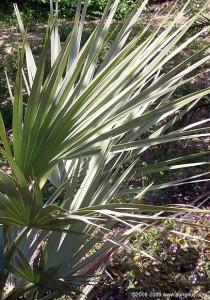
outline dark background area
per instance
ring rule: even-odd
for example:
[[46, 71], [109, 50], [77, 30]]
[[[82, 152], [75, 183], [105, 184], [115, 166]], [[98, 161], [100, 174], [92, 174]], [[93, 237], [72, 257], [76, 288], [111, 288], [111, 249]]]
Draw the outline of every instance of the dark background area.
[[[1, 0], [0, 7], [1, 15], [6, 14], [13, 14], [13, 3], [17, 3], [20, 10], [26, 14], [30, 15], [34, 20], [39, 19], [46, 16], [49, 11], [49, 6], [50, 0], [26, 0], [28, 1], [18, 0], [14, 1], [10, 0]], [[59, 0], [59, 6], [60, 16], [65, 18], [72, 18], [74, 14], [77, 0]], [[100, 17], [102, 13], [107, 2], [107, 0], [89, 0], [89, 10], [88, 18], [93, 19]], [[118, 19], [123, 19], [139, 0], [122, 0], [119, 6], [118, 11], [116, 17]], [[150, 0], [148, 3], [148, 11], [153, 4], [159, 4], [167, 2], [173, 2], [173, 0]]]

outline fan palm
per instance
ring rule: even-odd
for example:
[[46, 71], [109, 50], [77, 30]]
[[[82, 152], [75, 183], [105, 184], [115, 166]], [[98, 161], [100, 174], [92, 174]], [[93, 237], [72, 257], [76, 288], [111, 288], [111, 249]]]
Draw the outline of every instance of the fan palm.
[[[131, 191], [135, 196], [127, 203], [119, 203], [116, 199], [124, 182], [134, 174], [136, 164], [148, 148], [163, 143], [196, 137], [209, 136], [209, 129], [206, 125], [209, 119], [194, 123], [175, 130], [174, 125], [192, 109], [202, 97], [209, 94], [210, 88], [192, 93], [182, 97], [172, 97], [176, 89], [191, 80], [190, 73], [209, 60], [210, 56], [202, 49], [165, 72], [164, 66], [193, 41], [205, 32], [206, 27], [186, 40], [182, 38], [203, 11], [176, 27], [188, 8], [187, 3], [169, 25], [165, 20], [156, 28], [150, 31], [153, 20], [130, 40], [131, 31], [144, 9], [148, 1], [139, 1], [134, 10], [125, 22], [104, 57], [100, 56], [109, 34], [111, 24], [119, 2], [109, 0], [101, 19], [86, 42], [82, 45], [82, 35], [88, 2], [78, 4], [72, 31], [62, 46], [58, 31], [58, 7], [54, 8], [51, 2], [51, 12], [42, 51], [37, 64], [34, 59], [18, 9], [15, 4], [15, 10], [23, 41], [18, 53], [18, 64], [14, 95], [7, 77], [9, 91], [13, 105], [13, 137], [11, 143], [8, 139], [2, 117], [0, 114], [0, 134], [3, 146], [1, 150], [11, 167], [11, 176], [0, 170], [0, 219], [4, 229], [4, 258], [2, 265], [2, 299], [16, 299], [26, 293], [28, 299], [53, 299], [64, 294], [77, 293], [78, 287], [86, 285], [83, 291], [87, 294], [92, 285], [98, 278], [112, 254], [120, 246], [129, 247], [125, 241], [136, 224], [144, 225], [155, 220], [163, 220], [167, 218], [159, 212], [209, 212], [200, 209], [163, 206], [158, 207], [141, 203], [141, 199], [145, 192], [164, 187], [156, 185]], [[209, 153], [202, 153], [179, 157], [151, 165], [138, 167], [138, 173], [143, 175], [166, 170], [204, 165], [209, 163], [203, 158]], [[49, 183], [55, 187], [53, 194], [44, 200], [43, 190]], [[51, 67], [47, 75], [45, 68], [48, 61], [48, 49], [51, 42]], [[112, 228], [120, 221], [125, 225], [120, 234]], [[23, 102], [23, 88], [24, 84], [28, 94], [27, 103]], [[189, 178], [188, 183], [196, 179]]]

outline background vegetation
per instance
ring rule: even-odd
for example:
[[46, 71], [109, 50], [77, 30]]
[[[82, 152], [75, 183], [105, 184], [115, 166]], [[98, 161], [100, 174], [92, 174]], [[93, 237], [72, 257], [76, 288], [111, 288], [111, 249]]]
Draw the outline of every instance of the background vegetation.
[[[49, 10], [49, 0], [30, 0], [24, 1], [18, 0], [20, 1], [15, 1], [18, 5], [21, 10], [25, 12], [23, 13], [36, 19], [44, 18], [47, 14]], [[101, 16], [104, 9], [107, 3], [107, 0], [89, 0], [88, 18], [91, 19], [99, 18]], [[71, 18], [74, 17], [77, 0], [60, 0], [59, 3], [60, 16], [63, 18]], [[122, 0], [118, 8], [115, 18], [120, 19], [125, 18], [128, 14], [134, 7], [138, 0]], [[0, 5], [0, 8], [8, 12], [8, 9], [12, 11], [12, 5], [11, 5], [13, 1], [3, 0]], [[146, 9], [150, 9], [150, 5], [158, 3], [163, 3], [167, 0], [150, 0]]]

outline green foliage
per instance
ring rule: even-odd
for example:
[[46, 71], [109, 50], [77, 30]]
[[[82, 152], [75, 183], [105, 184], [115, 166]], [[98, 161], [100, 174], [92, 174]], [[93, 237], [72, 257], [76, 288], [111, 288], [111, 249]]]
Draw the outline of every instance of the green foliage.
[[[171, 299], [169, 295], [175, 295], [182, 294], [189, 295], [190, 299], [197, 299], [201, 294], [203, 299], [208, 299], [209, 283], [210, 276], [209, 271], [209, 245], [203, 240], [208, 239], [208, 230], [203, 227], [192, 227], [188, 225], [181, 225], [172, 220], [168, 220], [166, 224], [148, 228], [143, 231], [137, 231], [131, 235], [130, 242], [134, 250], [122, 249], [120, 253], [115, 254], [104, 275], [103, 279], [99, 283], [94, 289], [89, 299], [92, 300], [96, 295], [101, 299], [110, 299], [111, 297], [118, 299], [135, 299], [135, 291], [138, 295], [138, 299], [142, 299], [160, 298], [166, 300]], [[207, 221], [206, 216], [196, 218], [197, 224], [205, 226]], [[151, 257], [147, 257], [144, 252], [151, 255]], [[196, 237], [199, 231], [199, 239]], [[189, 237], [194, 237], [194, 241]]]
[[[155, 145], [185, 139], [209, 136], [208, 119], [200, 121], [174, 129], [174, 124], [178, 123], [198, 102], [202, 97], [209, 94], [210, 88], [172, 97], [177, 88], [189, 81], [191, 72], [210, 59], [203, 49], [184, 59], [178, 64], [163, 72], [163, 68], [179, 53], [192, 42], [204, 33], [203, 29], [185, 41], [183, 38], [188, 30], [196, 21], [202, 11], [177, 27], [177, 21], [184, 16], [185, 6], [165, 28], [164, 23], [150, 31], [153, 20], [129, 39], [132, 29], [147, 5], [147, 1], [137, 3], [136, 9], [130, 14], [115, 36], [114, 40], [110, 42], [111, 25], [118, 8], [119, 0], [109, 0], [102, 17], [89, 37], [83, 42], [83, 35], [87, 3], [78, 7], [71, 33], [67, 37], [64, 43], [60, 42], [58, 26], [58, 9], [51, 10], [42, 49], [37, 61], [34, 56], [17, 6], [14, 7], [23, 41], [19, 44], [16, 75], [14, 90], [8, 81], [9, 94], [13, 105], [12, 120], [12, 139], [8, 133], [1, 113], [0, 120], [1, 151], [10, 169], [10, 175], [5, 171], [0, 171], [0, 221], [4, 225], [5, 271], [5, 281], [1, 284], [6, 287], [12, 284], [11, 294], [7, 299], [17, 299], [23, 296], [29, 299], [54, 299], [65, 294], [69, 295], [76, 294], [89, 293], [88, 283], [98, 280], [112, 255], [121, 246], [126, 247], [125, 241], [136, 228], [136, 224], [144, 226], [163, 219], [158, 213], [170, 215], [188, 213], [209, 213], [208, 209], [147, 205], [143, 203], [143, 197], [148, 191], [176, 185], [179, 181], [158, 185], [149, 184], [144, 186], [144, 176], [169, 170], [209, 165], [208, 159], [204, 159], [209, 152], [197, 153], [162, 161], [139, 165], [137, 171], [142, 184], [138, 190], [129, 190], [132, 194], [128, 201], [117, 202], [122, 187], [133, 175], [136, 164], [140, 161], [142, 154]], [[118, 222], [128, 226], [117, 233], [115, 228]], [[154, 239], [157, 230], [148, 235], [147, 240]], [[197, 177], [179, 180], [188, 180], [196, 181]], [[169, 227], [174, 225], [169, 222]]]
[[[23, 16], [24, 20], [31, 20], [35, 19], [40, 21], [46, 18], [46, 14], [49, 8], [49, 0], [33, 0], [31, 1], [24, 1], [24, 3], [20, 2], [20, 7], [24, 12]], [[100, 18], [106, 5], [109, 0], [89, 0], [88, 10], [87, 17], [90, 19], [96, 19]], [[58, 3], [59, 3], [60, 17], [63, 18], [72, 18], [74, 15], [77, 3], [77, 0], [59, 0]], [[122, 0], [115, 16], [116, 19], [121, 19], [125, 18], [134, 7], [138, 0]], [[83, 4], [86, 1], [82, 1]], [[25, 6], [27, 2], [27, 7]]]
[[[88, 3], [88, 14], [89, 18], [100, 18], [108, 1], [109, 0], [89, 0]], [[76, 7], [77, 1], [75, 0], [70, 0], [72, 1], [66, 0], [61, 0], [59, 1], [58, 2], [62, 17], [72, 17], [74, 13]], [[127, 16], [130, 11], [134, 6], [137, 2], [137, 0], [122, 0], [120, 4], [116, 14], [116, 18], [121, 19]], [[46, 0], [36, 0], [37, 4], [44, 4], [46, 5], [50, 2]], [[86, 1], [82, 1], [83, 3]]]
[[194, 13], [199, 11], [201, 8], [207, 4], [207, 0], [192, 0], [191, 3], [191, 8]]
[[[116, 14], [116, 18], [118, 19], [122, 19], [126, 17], [133, 8], [137, 2], [137, 0], [124, 0], [122, 1], [121, 1], [117, 11]], [[107, 3], [107, 0], [90, 0], [89, 3], [89, 7], [88, 9], [90, 16], [95, 17], [100, 17]]]

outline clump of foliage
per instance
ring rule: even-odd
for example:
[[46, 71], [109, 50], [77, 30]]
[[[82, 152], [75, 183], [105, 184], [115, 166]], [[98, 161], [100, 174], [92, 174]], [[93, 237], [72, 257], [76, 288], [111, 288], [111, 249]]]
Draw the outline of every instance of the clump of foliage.
[[[150, 226], [144, 230], [140, 229], [131, 235], [129, 242], [133, 249], [123, 249], [117, 254], [115, 254], [104, 275], [104, 277], [94, 289], [89, 299], [136, 299], [156, 299], [160, 298], [165, 300], [176, 299], [180, 299], [178, 295], [185, 295], [185, 299], [205, 299], [208, 295], [210, 287], [210, 266], [209, 262], [210, 258], [209, 238], [208, 225], [208, 216], [193, 216], [196, 220], [195, 224], [199, 225], [199, 227], [180, 224], [172, 220], [168, 220], [161, 226]], [[138, 296], [131, 296], [137, 294]]]
[[[124, 0], [122, 1], [121, 1], [116, 13], [116, 18], [118, 19], [122, 19], [126, 17], [129, 13], [135, 6], [137, 2], [137, 0]], [[101, 16], [104, 9], [107, 3], [107, 0], [91, 0], [89, 5], [90, 5], [89, 7], [91, 14], [92, 17], [96, 17], [96, 18]]]
[[[167, 170], [209, 165], [206, 159], [208, 152], [190, 154], [168, 160], [138, 165], [138, 171], [140, 175], [141, 189], [126, 202], [117, 201], [121, 187], [135, 174], [135, 167], [148, 148], [172, 141], [209, 136], [208, 118], [175, 129], [174, 127], [204, 96], [209, 94], [210, 88], [196, 91], [183, 96], [172, 96], [176, 89], [192, 79], [191, 72], [209, 60], [210, 56], [205, 49], [200, 49], [164, 73], [162, 68], [192, 42], [205, 33], [206, 28], [201, 30], [186, 40], [182, 39], [200, 15], [202, 10], [183, 24], [178, 23], [188, 8], [188, 3], [182, 8], [174, 19], [165, 26], [164, 22], [150, 32], [152, 20], [129, 40], [133, 28], [147, 5], [147, 0], [138, 2], [104, 53], [104, 46], [109, 39], [112, 22], [121, 0], [109, 0], [100, 20], [87, 40], [82, 44], [82, 37], [88, 5], [88, 1], [78, 1], [73, 29], [62, 45], [60, 41], [58, 26], [58, 1], [55, 6], [51, 0], [51, 11], [42, 49], [37, 61], [34, 56], [17, 6], [14, 7], [23, 41], [19, 43], [16, 78], [13, 90], [9, 77], [7, 81], [9, 93], [13, 107], [12, 118], [12, 132], [8, 133], [1, 113], [0, 122], [1, 152], [10, 168], [9, 172], [0, 170], [0, 220], [3, 227], [0, 245], [3, 253], [1, 262], [2, 276], [0, 291], [1, 298], [6, 300], [26, 298], [31, 299], [55, 299], [66, 294], [73, 298], [76, 293], [80, 299], [89, 294], [93, 286], [100, 278], [112, 255], [122, 245], [126, 246], [125, 241], [137, 224], [143, 226], [159, 219], [157, 212], [173, 213], [208, 213], [210, 210], [191, 207], [145, 205], [142, 201], [143, 195], [150, 190], [157, 190], [164, 187], [151, 184], [143, 187], [143, 176]], [[118, 232], [113, 230], [118, 222], [130, 227]], [[174, 181], [165, 186], [174, 185]], [[195, 181], [198, 177], [189, 179]]]
[[[46, 16], [48, 11], [49, 1], [47, 0], [38, 0], [34, 1], [19, 1], [18, 5], [24, 12], [23, 17], [25, 21], [34, 19], [39, 20], [43, 20]], [[108, 0], [89, 0], [88, 7], [88, 12], [87, 17], [90, 19], [97, 19], [101, 17], [105, 8], [107, 4]], [[62, 18], [70, 18], [74, 17], [75, 10], [77, 5], [77, 0], [59, 0], [59, 8]], [[126, 17], [129, 13], [135, 6], [138, 0], [122, 0], [117, 10], [115, 17], [117, 19], [122, 19]], [[6, 5], [10, 4], [8, 2], [3, 4], [2, 10], [4, 10]], [[1, 9], [1, 3], [0, 6]]]

